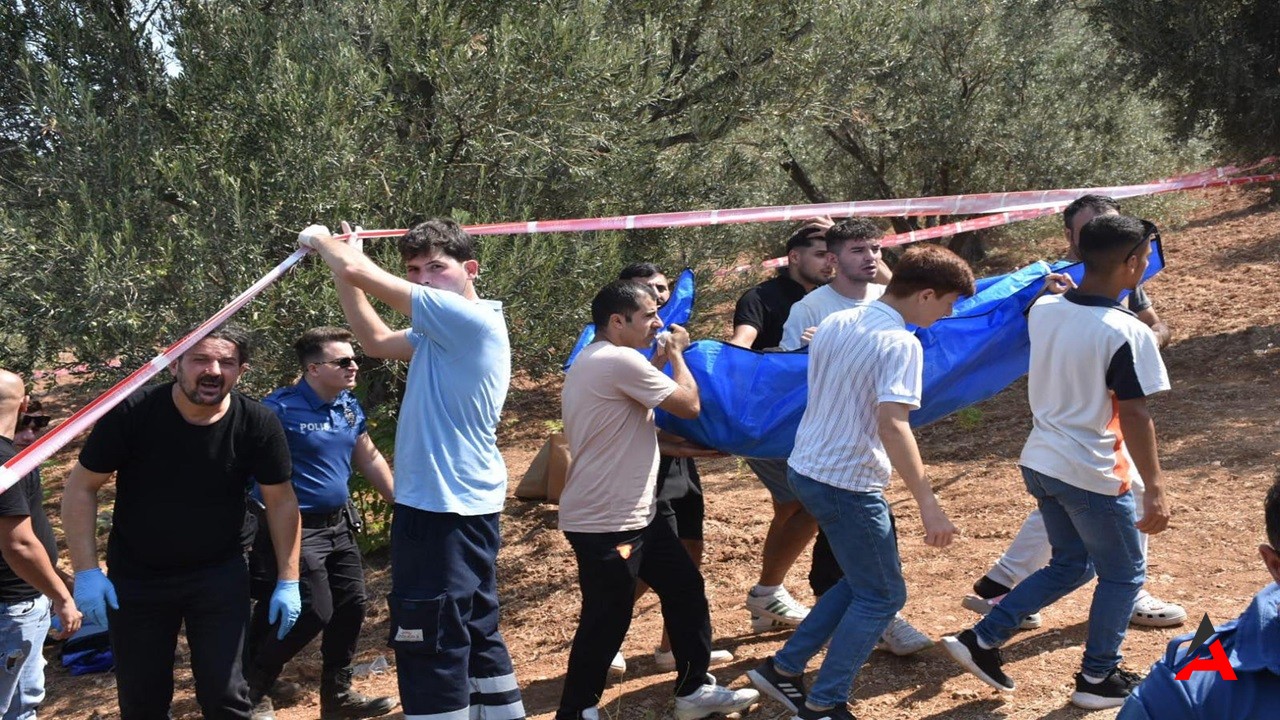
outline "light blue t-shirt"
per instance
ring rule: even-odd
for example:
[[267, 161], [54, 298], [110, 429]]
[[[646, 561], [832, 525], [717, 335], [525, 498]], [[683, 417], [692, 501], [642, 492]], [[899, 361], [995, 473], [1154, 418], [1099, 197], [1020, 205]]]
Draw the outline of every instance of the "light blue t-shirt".
[[411, 328], [405, 332], [414, 349], [399, 417], [395, 453], [396, 502], [423, 510], [470, 516], [500, 512], [506, 495], [507, 471], [496, 443], [496, 429], [509, 384], [511, 371], [510, 344], [500, 301], [471, 301], [455, 293], [419, 286], [412, 289]]

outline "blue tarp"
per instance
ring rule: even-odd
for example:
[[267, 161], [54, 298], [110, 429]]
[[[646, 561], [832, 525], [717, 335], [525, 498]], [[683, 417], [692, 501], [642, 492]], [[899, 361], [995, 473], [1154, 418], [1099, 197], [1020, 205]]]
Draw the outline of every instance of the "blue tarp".
[[[994, 395], [1028, 372], [1029, 344], [1025, 312], [1042, 287], [1045, 275], [1052, 270], [1069, 273], [1078, 283], [1083, 273], [1082, 264], [1038, 262], [1007, 275], [979, 280], [976, 294], [957, 303], [953, 314], [929, 328], [914, 330], [924, 349], [923, 406], [911, 414], [912, 425], [922, 426]], [[806, 403], [808, 353], [804, 350], [790, 353], [753, 351], [712, 340], [694, 342], [684, 356], [699, 386], [702, 411], [698, 418], [687, 421], [657, 410], [658, 427], [704, 445], [735, 455], [766, 458], [787, 458]], [[1161, 245], [1154, 245], [1146, 280], [1165, 266]]]
[[[696, 294], [693, 271], [687, 268], [681, 272], [673, 286], [668, 301], [659, 311], [659, 318], [663, 321], [664, 327], [671, 324], [685, 325], [690, 317]], [[583, 348], [595, 341], [595, 324], [588, 324], [584, 328], [563, 366], [563, 370], [567, 371]], [[642, 351], [646, 357], [651, 357], [654, 350], [652, 347]]]

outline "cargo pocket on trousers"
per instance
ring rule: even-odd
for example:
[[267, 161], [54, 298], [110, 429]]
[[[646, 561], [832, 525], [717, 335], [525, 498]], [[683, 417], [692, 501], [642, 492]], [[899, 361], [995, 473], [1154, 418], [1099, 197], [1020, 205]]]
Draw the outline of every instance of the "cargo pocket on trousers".
[[388, 646], [396, 650], [422, 654], [434, 654], [440, 652], [441, 617], [447, 598], [446, 593], [430, 599], [411, 599], [389, 594], [387, 600], [390, 616]]

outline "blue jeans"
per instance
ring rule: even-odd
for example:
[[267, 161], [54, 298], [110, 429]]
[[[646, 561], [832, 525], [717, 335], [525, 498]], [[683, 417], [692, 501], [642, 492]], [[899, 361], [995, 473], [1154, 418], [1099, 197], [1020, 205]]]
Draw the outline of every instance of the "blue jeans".
[[824, 531], [845, 576], [825, 593], [774, 658], [775, 666], [787, 673], [802, 673], [809, 660], [829, 642], [828, 652], [809, 691], [809, 701], [816, 706], [840, 706], [847, 702], [854, 677], [870, 655], [887, 626], [907, 599], [889, 505], [881, 492], [859, 493], [833, 487], [788, 469], [788, 479], [794, 493]]
[[1132, 492], [1117, 497], [1087, 491], [1023, 467], [1024, 483], [1041, 510], [1052, 551], [1051, 563], [1020, 582], [973, 630], [988, 647], [1004, 644], [1026, 616], [1039, 611], [1091, 580], [1096, 571], [1098, 582], [1091, 604], [1082, 670], [1089, 675], [1103, 678], [1121, 663], [1120, 649], [1138, 593], [1145, 582], [1145, 561], [1141, 548], [1141, 536], [1135, 525], [1135, 506]]
[[37, 709], [45, 697], [43, 644], [49, 630], [51, 620], [50, 601], [44, 595], [31, 600], [0, 605], [0, 655], [4, 662], [0, 672], [0, 707], [3, 711], [3, 720], [19, 720], [35, 717]]

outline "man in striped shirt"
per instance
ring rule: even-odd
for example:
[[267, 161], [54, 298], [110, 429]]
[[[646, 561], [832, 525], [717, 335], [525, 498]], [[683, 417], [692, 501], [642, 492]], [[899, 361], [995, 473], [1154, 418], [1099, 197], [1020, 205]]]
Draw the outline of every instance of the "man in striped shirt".
[[[852, 720], [847, 704], [853, 679], [907, 598], [890, 510], [883, 492], [895, 467], [920, 507], [927, 545], [945, 548], [957, 532], [931, 490], [908, 420], [908, 413], [921, 404], [923, 349], [906, 324], [925, 327], [950, 314], [957, 297], [974, 293], [973, 273], [959, 257], [938, 245], [915, 247], [904, 254], [880, 300], [829, 315], [818, 327], [811, 342], [808, 382], [811, 391], [789, 462], [788, 481], [796, 495], [827, 535], [844, 577], [823, 595], [781, 650], [747, 675], [759, 689], [783, 703], [801, 720]], [[830, 644], [811, 690], [806, 694], [802, 674], [809, 660]]]

